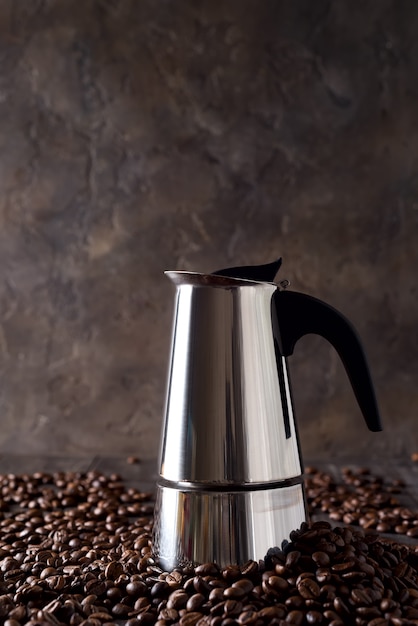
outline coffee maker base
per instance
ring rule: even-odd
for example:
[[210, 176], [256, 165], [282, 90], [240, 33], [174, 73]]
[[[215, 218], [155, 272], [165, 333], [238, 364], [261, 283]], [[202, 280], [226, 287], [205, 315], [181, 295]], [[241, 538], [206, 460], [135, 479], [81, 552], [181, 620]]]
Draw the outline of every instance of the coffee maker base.
[[176, 567], [211, 562], [217, 563], [221, 567], [231, 564], [242, 564], [250, 560], [258, 561], [264, 557], [270, 548], [280, 546], [283, 540], [288, 539], [291, 531], [297, 529], [307, 518], [307, 510], [303, 484], [299, 482], [293, 485], [263, 489], [227, 491], [184, 489], [163, 485], [158, 486], [154, 520], [153, 543], [153, 552], [161, 567], [168, 571]]

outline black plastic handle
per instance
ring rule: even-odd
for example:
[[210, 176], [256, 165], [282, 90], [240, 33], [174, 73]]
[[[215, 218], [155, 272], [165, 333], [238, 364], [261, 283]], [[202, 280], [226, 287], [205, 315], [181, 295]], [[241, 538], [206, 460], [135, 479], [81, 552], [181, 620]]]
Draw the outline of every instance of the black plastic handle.
[[338, 353], [344, 365], [359, 405], [369, 430], [376, 432], [382, 430], [381, 420], [370, 373], [364, 351], [357, 333], [352, 324], [337, 310], [320, 300], [302, 293], [290, 291], [276, 291], [273, 297], [273, 301], [278, 325], [278, 335], [277, 339], [282, 356], [288, 356], [292, 354], [296, 343], [302, 336], [313, 333], [322, 336], [330, 342]]

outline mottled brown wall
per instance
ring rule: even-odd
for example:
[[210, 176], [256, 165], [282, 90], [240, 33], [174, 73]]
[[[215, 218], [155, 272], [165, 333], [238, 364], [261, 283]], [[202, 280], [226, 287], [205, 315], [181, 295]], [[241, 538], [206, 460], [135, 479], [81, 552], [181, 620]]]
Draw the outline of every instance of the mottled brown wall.
[[417, 294], [418, 236], [418, 3], [412, 1], [210, 0], [0, 0], [0, 311], [1, 423], [0, 450], [53, 454], [134, 454], [152, 458], [156, 453], [161, 421], [174, 292], [162, 273], [165, 268], [210, 271], [228, 264], [268, 262], [280, 254], [284, 257], [282, 276], [290, 279], [293, 287], [324, 299], [343, 311], [357, 325], [368, 353], [386, 427], [385, 435], [368, 435], [334, 350], [321, 339], [304, 337], [291, 361], [302, 443], [307, 455], [329, 459], [338, 451], [353, 456], [358, 450], [406, 454], [417, 448], [418, 369]]

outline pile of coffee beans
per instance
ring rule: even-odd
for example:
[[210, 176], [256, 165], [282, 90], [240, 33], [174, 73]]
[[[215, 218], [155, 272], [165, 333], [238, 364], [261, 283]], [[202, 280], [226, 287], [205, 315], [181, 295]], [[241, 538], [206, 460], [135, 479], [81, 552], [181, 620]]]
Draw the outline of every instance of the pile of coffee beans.
[[309, 507], [311, 511], [320, 511], [326, 514], [332, 521], [359, 526], [365, 529], [378, 531], [380, 533], [394, 533], [414, 538], [418, 536], [418, 516], [416, 511], [402, 505], [396, 494], [401, 493], [405, 483], [398, 479], [386, 480], [380, 476], [373, 475], [368, 468], [343, 468], [337, 479], [327, 472], [319, 471], [315, 468], [306, 468], [306, 490]]
[[[367, 512], [375, 511], [381, 524], [380, 510], [408, 521], [407, 532], [416, 526], [413, 519], [397, 512], [392, 488], [400, 489], [400, 485], [380, 485], [380, 489], [368, 488], [376, 482], [367, 472], [345, 472], [341, 484], [324, 473], [310, 469], [307, 478], [307, 492], [312, 507], [335, 517], [338, 512], [344, 525], [333, 527], [333, 521], [317, 521], [292, 532], [288, 540], [270, 550], [264, 560], [221, 568], [211, 562], [166, 573], [154, 561], [151, 551], [153, 504], [151, 495], [126, 486], [117, 474], [106, 476], [97, 472], [18, 475], [0, 475], [0, 623], [6, 626], [106, 626], [125, 625], [189, 626], [300, 625], [319, 624], [334, 626], [418, 626], [418, 548], [390, 541], [370, 527], [360, 528]], [[350, 513], [358, 516], [348, 523], [343, 517]], [[379, 493], [391, 496], [379, 505]], [[351, 498], [351, 509], [346, 507], [346, 498]], [[370, 493], [370, 505], [362, 498]]]

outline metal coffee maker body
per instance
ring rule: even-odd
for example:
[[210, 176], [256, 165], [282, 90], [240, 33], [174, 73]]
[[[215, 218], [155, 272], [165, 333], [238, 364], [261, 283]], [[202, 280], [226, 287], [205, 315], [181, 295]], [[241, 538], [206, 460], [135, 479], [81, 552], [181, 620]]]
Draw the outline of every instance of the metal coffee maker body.
[[[165, 570], [189, 564], [215, 562], [222, 566], [263, 558], [270, 548], [278, 545], [307, 518], [302, 468], [286, 358], [291, 353], [298, 338], [308, 332], [318, 332], [332, 341], [342, 356], [369, 426], [373, 430], [380, 430], [378, 412], [364, 355], [354, 330], [340, 314], [320, 301], [296, 292], [286, 291], [272, 281], [281, 260], [272, 264], [250, 268], [232, 268], [208, 275], [188, 272], [166, 272], [176, 286], [176, 301], [165, 415], [162, 438], [153, 535], [153, 553]], [[335, 329], [330, 332], [330, 318]]]

